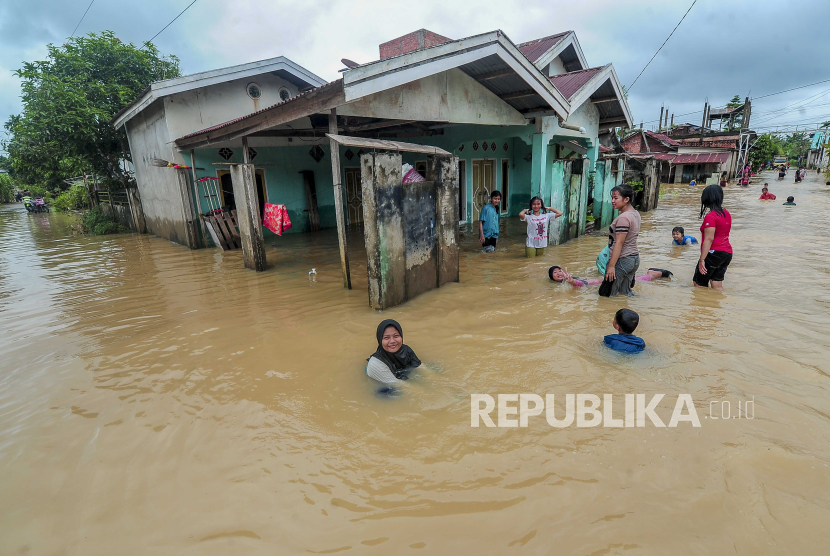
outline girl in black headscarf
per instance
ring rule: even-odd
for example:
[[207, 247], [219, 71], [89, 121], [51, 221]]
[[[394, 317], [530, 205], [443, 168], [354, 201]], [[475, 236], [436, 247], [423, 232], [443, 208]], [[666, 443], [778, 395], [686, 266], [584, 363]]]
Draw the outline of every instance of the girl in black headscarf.
[[366, 371], [368, 376], [385, 384], [393, 384], [407, 379], [409, 371], [420, 366], [421, 362], [411, 348], [403, 343], [403, 335], [401, 325], [394, 320], [388, 319], [380, 322], [376, 333], [378, 344], [377, 350], [368, 360]]

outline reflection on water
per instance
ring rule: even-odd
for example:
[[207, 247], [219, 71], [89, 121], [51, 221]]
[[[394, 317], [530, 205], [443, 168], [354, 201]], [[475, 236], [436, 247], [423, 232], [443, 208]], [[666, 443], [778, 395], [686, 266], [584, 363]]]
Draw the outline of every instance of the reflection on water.
[[[735, 256], [722, 293], [690, 287], [697, 250], [670, 246], [673, 225], [697, 234], [700, 189], [667, 186], [659, 210], [644, 216], [640, 242], [642, 265], [669, 268], [676, 279], [637, 285], [637, 298], [599, 299], [593, 289], [576, 290], [549, 282], [546, 268], [557, 263], [582, 276], [595, 276], [594, 259], [606, 240], [600, 233], [550, 249], [542, 259], [524, 259], [524, 225], [511, 220], [495, 254], [482, 255], [473, 232], [463, 238], [461, 281], [379, 314], [369, 309], [359, 229], [351, 237], [354, 291], [343, 291], [333, 232], [271, 240], [267, 273], [245, 271], [239, 253], [193, 251], [147, 236], [92, 237], [73, 235], [71, 215], [28, 215], [19, 204], [0, 207], [0, 495], [0, 553], [65, 554], [397, 553], [420, 549], [435, 554], [526, 552], [541, 554], [646, 554], [735, 552], [820, 554], [826, 551], [830, 513], [828, 354], [830, 319], [828, 189], [813, 176], [800, 185], [772, 183], [779, 198], [795, 195], [796, 209], [757, 201], [759, 187], [726, 189], [726, 206], [732, 213]], [[550, 428], [540, 416], [524, 429], [470, 428], [470, 393], [531, 393], [665, 393], [657, 412], [668, 416], [679, 393], [691, 393], [704, 426], [675, 428]], [[401, 321], [408, 342], [428, 365], [396, 400], [378, 397], [362, 369], [375, 346], [375, 326], [384, 317]], [[625, 358], [601, 347], [615, 310], [627, 306], [639, 311], [646, 353]], [[755, 420], [707, 420], [711, 401], [744, 401], [755, 398]]]

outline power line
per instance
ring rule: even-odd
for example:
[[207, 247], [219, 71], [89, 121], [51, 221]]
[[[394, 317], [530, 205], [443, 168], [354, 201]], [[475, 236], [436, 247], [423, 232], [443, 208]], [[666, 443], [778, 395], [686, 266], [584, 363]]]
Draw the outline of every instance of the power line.
[[751, 98], [754, 100], [767, 97], [772, 96], [799, 89], [808, 87], [819, 84], [830, 82], [830, 79], [825, 80], [797, 87], [778, 92], [760, 96]]
[[83, 14], [81, 18], [73, 31], [70, 37], [70, 38], [74, 37], [74, 35], [81, 23], [84, 19], [95, 0], [91, 0], [91, 1], [86, 10]]
[[662, 49], [685, 18], [695, 4], [697, 0], [693, 0], [692, 4], [664, 42], [658, 49], [640, 73], [628, 88], [629, 92], [634, 85], [653, 60]]
[[174, 22], [194, 4], [195, 4], [197, 0], [193, 0], [191, 3], [157, 33], [150, 39], [144, 43], [146, 45], [151, 42]]

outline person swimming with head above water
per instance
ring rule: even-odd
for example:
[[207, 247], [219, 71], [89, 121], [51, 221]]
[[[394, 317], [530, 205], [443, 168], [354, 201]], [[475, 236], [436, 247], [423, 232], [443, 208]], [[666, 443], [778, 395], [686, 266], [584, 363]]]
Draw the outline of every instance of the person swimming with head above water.
[[[577, 288], [588, 286], [599, 285], [603, 282], [602, 278], [594, 279], [585, 279], [574, 277], [568, 272], [567, 268], [563, 269], [558, 266], [553, 266], [549, 268], [549, 278], [556, 282], [566, 282]], [[661, 278], [668, 278], [672, 277], [672, 273], [667, 270], [655, 268], [649, 268], [646, 274], [635, 278], [635, 281], [646, 282]]]
[[388, 319], [381, 322], [378, 326], [376, 334], [378, 347], [374, 354], [367, 359], [366, 374], [371, 378], [386, 385], [393, 385], [408, 379], [409, 371], [421, 366], [421, 362], [413, 350], [403, 343], [403, 335], [401, 325], [395, 320]]

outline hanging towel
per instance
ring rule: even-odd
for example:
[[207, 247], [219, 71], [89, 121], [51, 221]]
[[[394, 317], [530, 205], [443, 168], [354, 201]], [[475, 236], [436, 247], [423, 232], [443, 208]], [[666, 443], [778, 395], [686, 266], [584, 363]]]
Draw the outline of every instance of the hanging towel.
[[402, 174], [403, 176], [402, 183], [411, 183], [422, 182], [426, 181], [425, 178], [410, 165], [408, 163], [402, 165]]
[[274, 233], [280, 236], [293, 226], [289, 218], [288, 212], [285, 205], [274, 205], [266, 202], [264, 205], [263, 226]]

